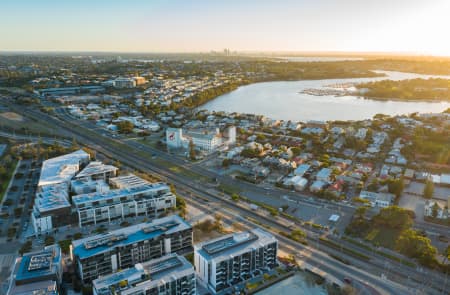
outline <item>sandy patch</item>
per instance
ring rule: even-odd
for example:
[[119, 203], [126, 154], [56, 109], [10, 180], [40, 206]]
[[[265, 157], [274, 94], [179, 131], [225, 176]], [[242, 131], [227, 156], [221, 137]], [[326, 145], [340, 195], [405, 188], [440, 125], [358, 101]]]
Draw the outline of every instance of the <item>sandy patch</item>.
[[19, 114], [12, 112], [2, 112], [4, 113], [0, 113], [0, 116], [4, 118], [12, 121], [23, 122], [24, 120], [23, 116], [19, 115]]

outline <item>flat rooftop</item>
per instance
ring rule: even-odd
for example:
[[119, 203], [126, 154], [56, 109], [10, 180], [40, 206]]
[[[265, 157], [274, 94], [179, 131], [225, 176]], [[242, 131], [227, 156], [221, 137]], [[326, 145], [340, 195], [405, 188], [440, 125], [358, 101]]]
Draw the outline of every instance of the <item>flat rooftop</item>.
[[15, 277], [16, 281], [22, 281], [37, 280], [41, 278], [45, 280], [52, 276], [56, 276], [56, 274], [60, 268], [61, 256], [61, 252], [59, 246], [55, 245], [47, 247], [42, 251], [24, 254], [21, 260]]
[[8, 294], [11, 295], [58, 295], [57, 282], [53, 280], [45, 280], [47, 281], [42, 281], [21, 285], [12, 285], [10, 290]]
[[194, 273], [194, 268], [185, 258], [176, 254], [170, 254], [144, 263], [136, 264], [135, 267], [124, 270], [95, 280], [93, 282], [94, 288], [101, 294], [111, 294], [110, 287], [118, 284], [123, 281], [126, 281], [128, 285], [123, 288], [122, 292], [127, 291], [137, 285], [141, 288], [145, 288], [149, 285], [157, 285], [157, 283], [161, 281], [168, 282], [176, 278], [180, 278]]
[[40, 192], [36, 194], [36, 197], [34, 207], [39, 213], [43, 213], [59, 209], [64, 208], [70, 207], [71, 205], [68, 199], [68, 185], [65, 183], [58, 183], [51, 186], [42, 187]]
[[234, 233], [195, 245], [195, 251], [206, 259], [209, 260], [222, 260], [231, 256], [237, 256], [253, 249], [262, 247], [266, 245], [277, 241], [273, 235], [259, 228], [256, 228], [249, 231], [238, 233]]
[[120, 176], [112, 178], [110, 178], [110, 184], [119, 188], [132, 187], [145, 185], [150, 183], [149, 182], [133, 174], [129, 174], [129, 175]]
[[377, 200], [382, 201], [392, 202], [395, 198], [395, 195], [390, 193], [381, 193], [366, 191], [361, 191], [360, 193], [360, 197], [366, 199], [373, 201]]
[[142, 223], [123, 228], [103, 234], [93, 236], [78, 240], [72, 241], [73, 254], [82, 259], [96, 255], [100, 253], [109, 251], [117, 247], [131, 244], [146, 240], [149, 240], [165, 234], [170, 234], [192, 228], [190, 224], [176, 214], [159, 219], [155, 219], [151, 222]]
[[102, 174], [111, 172], [115, 172], [119, 169], [118, 168], [112, 165], [103, 164], [102, 162], [98, 161], [92, 161], [81, 171], [74, 177], [76, 178], [80, 178], [89, 177], [93, 175]]
[[81, 149], [72, 153], [50, 159], [44, 161], [42, 167], [39, 181], [38, 186], [42, 186], [54, 184], [56, 183], [67, 182], [71, 180], [79, 170], [80, 163], [88, 161], [90, 157], [88, 153], [87, 153]]
[[81, 194], [73, 197], [72, 200], [73, 204], [78, 207], [81, 204], [97, 201], [105, 201], [110, 199], [130, 196], [139, 194], [139, 195], [147, 193], [154, 193], [152, 192], [167, 190], [168, 193], [170, 193], [170, 188], [164, 183], [156, 183], [154, 184], [147, 184], [139, 186], [128, 187], [101, 192], [96, 192], [85, 194]]

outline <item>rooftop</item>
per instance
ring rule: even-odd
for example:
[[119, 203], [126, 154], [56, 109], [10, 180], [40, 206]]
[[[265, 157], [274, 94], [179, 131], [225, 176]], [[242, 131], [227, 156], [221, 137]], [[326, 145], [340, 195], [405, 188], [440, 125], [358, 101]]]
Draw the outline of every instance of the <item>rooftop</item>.
[[13, 285], [12, 284], [11, 289], [8, 293], [10, 295], [57, 295], [58, 293], [57, 285], [56, 281], [52, 280], [46, 280], [44, 281], [35, 282], [23, 285]]
[[52, 185], [58, 183], [67, 182], [71, 180], [79, 170], [80, 163], [88, 161], [90, 157], [88, 153], [87, 153], [81, 149], [72, 153], [50, 159], [44, 161], [42, 166], [41, 173], [38, 186]]
[[110, 294], [110, 288], [112, 285], [116, 285], [120, 282], [126, 280], [127, 286], [122, 288], [122, 292], [125, 288], [126, 293], [131, 293], [133, 288], [138, 284], [138, 288], [148, 288], [153, 286], [157, 286], [159, 282], [163, 281], [167, 282], [179, 277], [194, 274], [194, 270], [191, 264], [184, 258], [175, 254], [171, 254], [142, 264], [138, 264], [133, 268], [96, 280], [93, 283], [99, 294]]
[[80, 172], [77, 174], [75, 178], [79, 178], [88, 177], [94, 175], [106, 173], [111, 172], [115, 172], [119, 169], [117, 167], [110, 165], [103, 164], [102, 162], [98, 161], [92, 161]]
[[184, 257], [174, 254], [169, 255], [140, 264], [136, 264], [135, 267], [124, 270], [95, 280], [93, 282], [93, 287], [97, 290], [98, 294], [112, 294], [111, 286], [115, 286], [121, 282], [127, 282], [127, 286], [121, 288], [121, 291], [127, 290], [127, 293], [131, 293], [131, 289], [137, 285], [141, 288], [147, 288], [154, 285], [155, 287], [160, 281], [169, 282], [174, 278], [178, 278], [195, 273], [193, 267]]
[[195, 245], [195, 251], [206, 259], [209, 260], [222, 260], [231, 256], [236, 256], [249, 251], [277, 241], [273, 235], [259, 228], [256, 228], [249, 231], [231, 234]]
[[68, 185], [65, 183], [58, 183], [51, 186], [47, 186], [41, 187], [41, 191], [36, 194], [35, 204], [34, 208], [40, 213], [43, 213], [49, 211], [56, 210], [62, 208], [66, 208], [71, 206], [68, 200]]
[[86, 194], [81, 194], [73, 197], [72, 200], [75, 206], [89, 202], [100, 201], [104, 201], [109, 200], [114, 198], [118, 198], [136, 195], [143, 195], [160, 191], [170, 193], [170, 188], [164, 183], [156, 183], [154, 184], [147, 184], [139, 186], [128, 187], [106, 191], [95, 192]]
[[142, 223], [123, 228], [103, 234], [93, 236], [78, 240], [72, 241], [73, 254], [81, 258], [85, 258], [93, 256], [100, 253], [108, 251], [116, 247], [135, 243], [141, 241], [148, 240], [166, 234], [170, 234], [192, 228], [190, 224], [177, 215], [173, 215], [159, 219], [155, 219], [151, 222]]
[[20, 262], [16, 275], [16, 282], [34, 280], [34, 281], [47, 280], [51, 277], [56, 275], [60, 268], [61, 256], [61, 251], [58, 245], [53, 245], [47, 247], [42, 251], [24, 254]]
[[361, 191], [360, 193], [360, 197], [364, 199], [367, 199], [373, 201], [377, 200], [380, 201], [384, 201], [391, 202], [395, 199], [395, 195], [390, 193], [381, 193], [366, 191]]
[[136, 186], [140, 186], [144, 185], [149, 184], [149, 182], [133, 174], [129, 174], [129, 175], [120, 176], [112, 178], [110, 178], [110, 184], [118, 188], [132, 187]]

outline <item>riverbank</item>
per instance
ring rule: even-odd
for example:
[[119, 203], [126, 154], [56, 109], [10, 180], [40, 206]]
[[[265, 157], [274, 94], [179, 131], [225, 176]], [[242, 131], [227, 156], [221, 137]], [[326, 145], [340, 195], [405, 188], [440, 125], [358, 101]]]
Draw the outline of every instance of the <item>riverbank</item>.
[[[429, 77], [410, 73], [390, 72], [384, 72], [385, 77], [318, 80], [282, 81], [276, 82], [260, 82], [242, 86], [231, 92], [220, 96], [197, 108], [197, 110], [204, 110], [232, 113], [243, 113], [261, 115], [272, 119], [299, 122], [304, 122], [312, 120], [331, 121], [342, 121], [353, 120], [358, 121], [372, 118], [377, 114], [385, 114], [391, 116], [404, 115], [419, 112], [441, 113], [450, 107], [450, 101], [443, 101], [432, 99], [426, 101], [413, 99], [409, 100], [379, 97], [375, 98], [369, 97], [367, 93], [358, 93], [355, 97], [354, 89], [344, 90], [337, 92], [335, 88], [328, 85], [346, 85], [364, 83], [383, 80], [400, 80], [413, 79], [419, 77]], [[321, 89], [320, 95], [311, 95], [311, 89]], [[328, 92], [333, 89], [333, 93]]]
[[340, 97], [351, 96], [370, 100], [385, 101], [411, 102], [424, 102], [435, 103], [446, 102], [450, 101], [450, 99], [426, 98], [417, 99], [411, 98], [386, 97], [382, 97], [370, 96], [366, 94], [362, 94], [361, 92], [357, 91], [348, 91], [336, 89], [321, 89], [309, 88], [303, 90], [298, 93], [300, 94], [304, 94], [312, 96], [329, 96]]

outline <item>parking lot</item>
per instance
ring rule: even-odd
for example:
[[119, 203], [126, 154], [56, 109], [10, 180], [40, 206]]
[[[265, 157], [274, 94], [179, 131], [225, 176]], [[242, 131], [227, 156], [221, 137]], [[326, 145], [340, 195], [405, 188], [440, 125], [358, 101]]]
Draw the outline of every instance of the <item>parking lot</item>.
[[[404, 192], [413, 195], [422, 196], [424, 190], [425, 184], [420, 182], [412, 181], [404, 190]], [[441, 186], [434, 184], [433, 198], [442, 200], [446, 201], [450, 195], [450, 188], [448, 187]]]
[[36, 191], [36, 187], [39, 179], [40, 168], [38, 164], [29, 160], [23, 160], [18, 163], [16, 172], [12, 178], [9, 190], [5, 195], [1, 210], [3, 218], [0, 221], [0, 230], [1, 228], [0, 238], [4, 241], [22, 240], [22, 233], [28, 230], [30, 222], [30, 216], [32, 208], [32, 205]]
[[[294, 216], [304, 221], [308, 221], [335, 229], [339, 232], [343, 232], [350, 221], [355, 209], [349, 206], [342, 207], [329, 202], [326, 202], [313, 197], [307, 197], [297, 193], [287, 192], [286, 195], [279, 198], [273, 196], [255, 195], [251, 196], [251, 192], [242, 192], [242, 194], [251, 199], [257, 200], [278, 208], [288, 205], [286, 212], [287, 213]], [[330, 216], [335, 214], [340, 216], [338, 222], [330, 222], [329, 220]]]

